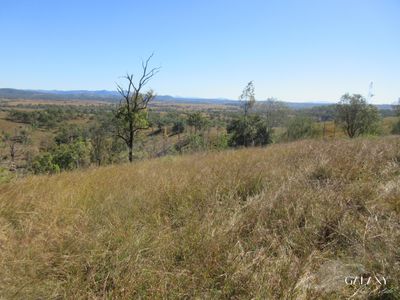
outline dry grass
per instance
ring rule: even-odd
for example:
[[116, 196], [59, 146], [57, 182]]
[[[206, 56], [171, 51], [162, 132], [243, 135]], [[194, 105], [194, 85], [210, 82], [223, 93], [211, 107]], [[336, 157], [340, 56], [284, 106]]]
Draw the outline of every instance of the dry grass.
[[[330, 299], [350, 297], [361, 299], [386, 296], [389, 300], [400, 298], [400, 139], [395, 137], [371, 139], [341, 140], [332, 142], [306, 141], [271, 146], [265, 149], [253, 149], [163, 158], [140, 162], [133, 165], [112, 166], [51, 176], [35, 176], [0, 185], [0, 298], [35, 299], [68, 298], [72, 299], [135, 298], [187, 298], [210, 299], [220, 298], [261, 299]], [[387, 286], [345, 286], [345, 275], [380, 274], [387, 278]]]
[[382, 124], [382, 130], [383, 134], [389, 134], [391, 133], [393, 128], [395, 125], [399, 120], [399, 118], [397, 117], [387, 117], [383, 119]]
[[7, 117], [7, 112], [4, 112], [0, 111], [0, 134], [2, 131], [12, 133], [16, 130], [23, 128], [24, 127], [23, 125], [25, 124], [21, 124], [10, 121], [6, 119]]

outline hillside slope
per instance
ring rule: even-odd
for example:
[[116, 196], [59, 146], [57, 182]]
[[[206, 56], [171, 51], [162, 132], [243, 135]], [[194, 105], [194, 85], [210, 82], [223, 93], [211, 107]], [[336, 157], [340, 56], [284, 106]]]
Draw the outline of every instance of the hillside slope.
[[[51, 176], [35, 176], [0, 185], [0, 297], [26, 299], [77, 298], [191, 298], [328, 299], [354, 296], [360, 299], [385, 294], [389, 300], [400, 298], [400, 139], [395, 137], [375, 139], [338, 140], [333, 142], [305, 141], [252, 149], [164, 158], [139, 162], [132, 165], [112, 166]], [[345, 285], [345, 276], [385, 276], [388, 284]]]

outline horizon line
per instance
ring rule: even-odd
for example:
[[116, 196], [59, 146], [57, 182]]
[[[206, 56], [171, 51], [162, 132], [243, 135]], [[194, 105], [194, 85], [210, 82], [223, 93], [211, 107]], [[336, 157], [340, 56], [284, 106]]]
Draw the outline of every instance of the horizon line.
[[[19, 88], [5, 87], [1, 87], [0, 90], [9, 89], [9, 90], [37, 92], [44, 92], [48, 93], [55, 92], [106, 92], [118, 94], [118, 90], [100, 89], [31, 89]], [[303, 103], [326, 104], [337, 104], [339, 100], [314, 100], [283, 100], [276, 97], [266, 97], [268, 98], [256, 99], [258, 101], [264, 102], [270, 100], [275, 100], [279, 102], [294, 103]], [[237, 99], [222, 97], [206, 97], [190, 96], [186, 96], [166, 94], [157, 94], [156, 92], [156, 96], [166, 97], [170, 97], [178, 99], [187, 100], [193, 99], [200, 100], [205, 100], [234, 101], [241, 101]], [[373, 101], [369, 104], [380, 105], [392, 105], [396, 103], [396, 101], [383, 103], [374, 103]], [[362, 96], [367, 99], [363, 94]]]

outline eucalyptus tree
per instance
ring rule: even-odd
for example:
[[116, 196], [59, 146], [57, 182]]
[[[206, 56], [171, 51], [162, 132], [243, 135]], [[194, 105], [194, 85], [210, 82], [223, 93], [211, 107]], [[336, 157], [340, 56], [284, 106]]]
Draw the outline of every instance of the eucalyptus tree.
[[358, 94], [351, 95], [347, 93], [348, 94], [343, 95], [340, 100], [336, 107], [336, 121], [341, 124], [346, 134], [351, 138], [353, 138], [363, 134], [368, 134], [375, 133], [377, 130], [380, 118], [379, 112], [376, 107], [372, 105], [367, 103], [364, 97]]
[[254, 82], [252, 81], [250, 81], [246, 86], [239, 97], [239, 101], [241, 102], [242, 109], [243, 108], [244, 115], [246, 118], [250, 110], [254, 105], [256, 101], [255, 98], [255, 91]]

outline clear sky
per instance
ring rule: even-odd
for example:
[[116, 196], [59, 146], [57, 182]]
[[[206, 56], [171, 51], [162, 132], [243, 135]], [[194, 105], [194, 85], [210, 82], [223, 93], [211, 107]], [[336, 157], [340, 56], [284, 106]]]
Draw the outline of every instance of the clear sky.
[[120, 76], [127, 72], [136, 73], [142, 59], [154, 52], [153, 65], [162, 67], [161, 71], [149, 85], [160, 95], [203, 97], [237, 98], [248, 81], [254, 80], [257, 100], [273, 97], [288, 101], [336, 101], [344, 92], [368, 94], [369, 82], [374, 81], [374, 103], [392, 103], [400, 96], [400, 0], [392, 0], [186, 0], [131, 1], [127, 0], [0, 0], [0, 87], [35, 89], [115, 89], [115, 82], [121, 82]]

